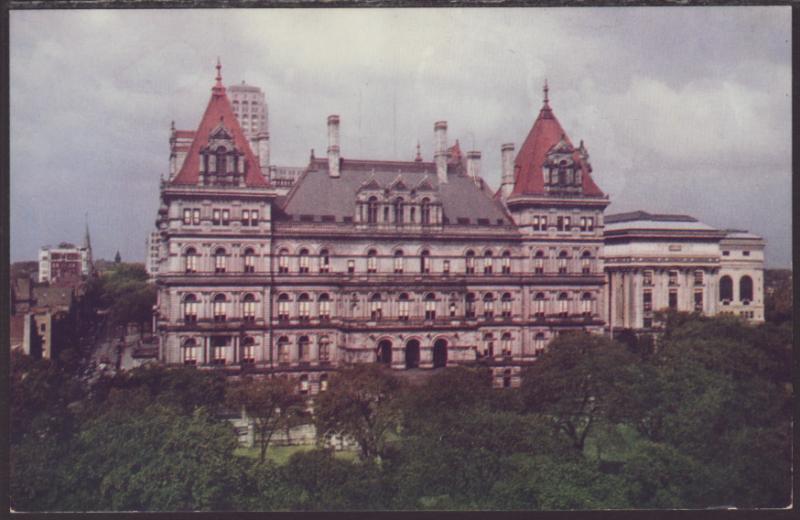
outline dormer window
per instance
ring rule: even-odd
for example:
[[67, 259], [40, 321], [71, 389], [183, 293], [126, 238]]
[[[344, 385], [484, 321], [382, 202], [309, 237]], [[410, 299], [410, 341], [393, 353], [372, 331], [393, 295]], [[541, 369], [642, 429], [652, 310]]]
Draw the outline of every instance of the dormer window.
[[216, 171], [217, 175], [222, 175], [226, 174], [226, 152], [225, 147], [221, 146], [216, 149]]

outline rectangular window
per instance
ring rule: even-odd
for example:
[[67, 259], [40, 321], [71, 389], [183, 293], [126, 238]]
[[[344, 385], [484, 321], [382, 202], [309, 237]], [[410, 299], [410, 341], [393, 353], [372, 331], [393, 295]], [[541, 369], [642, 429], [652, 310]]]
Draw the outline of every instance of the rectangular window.
[[325, 300], [319, 302], [319, 314], [321, 320], [330, 320], [330, 301], [323, 301]]
[[450, 272], [450, 261], [448, 260], [444, 260], [443, 263], [443, 273], [445, 274], [449, 274]]
[[587, 226], [586, 217], [580, 217], [580, 229], [581, 231], [585, 231], [587, 230]]
[[646, 290], [643, 294], [643, 308], [644, 312], [651, 312], [652, 310], [652, 291], [650, 290]]
[[255, 309], [256, 301], [245, 301], [243, 304], [243, 319], [250, 322], [255, 321], [255, 316], [256, 312]]
[[183, 210], [183, 224], [187, 225], [191, 225], [192, 219], [191, 221], [192, 210], [187, 208]]
[[370, 273], [376, 273], [377, 269], [377, 258], [374, 256], [369, 256], [367, 260], [367, 272]]
[[698, 270], [694, 272], [694, 285], [698, 286], [702, 286], [704, 281], [704, 276], [703, 271], [699, 270]]
[[548, 217], [546, 216], [542, 216], [541, 219], [541, 227], [543, 231], [547, 231], [548, 223]]
[[258, 225], [259, 217], [259, 211], [257, 210], [251, 210], [250, 215], [250, 222], [251, 226], [256, 226]]
[[502, 273], [505, 274], [510, 274], [511, 272], [511, 258], [507, 256], [506, 256], [502, 258]]
[[702, 290], [698, 290], [694, 292], [694, 310], [698, 312], [702, 312], [703, 310], [703, 292]]
[[539, 216], [533, 216], [532, 219], [532, 227], [534, 231], [539, 231], [540, 229], [540, 221]]
[[212, 224], [215, 225], [220, 225], [221, 223], [221, 211], [218, 209], [213, 209], [212, 214]]
[[302, 321], [308, 321], [310, 317], [310, 302], [306, 300], [307, 301], [299, 301], [299, 319]]
[[409, 301], [405, 300], [400, 300], [398, 307], [398, 316], [399, 320], [403, 321], [407, 321], [409, 318]]
[[564, 217], [564, 230], [566, 231], [570, 231], [571, 229], [571, 221], [570, 217]]
[[424, 273], [430, 273], [430, 260], [429, 256], [425, 255], [421, 257], [421, 272]]
[[200, 223], [200, 209], [194, 209], [193, 211], [192, 220], [192, 224], [197, 225], [201, 224]]
[[435, 320], [436, 316], [436, 301], [425, 301], [425, 320]]
[[742, 252], [743, 257], [744, 256], [750, 256], [750, 251], [746, 251], [748, 250]]
[[730, 256], [730, 251], [722, 251], [722, 256]]
[[643, 285], [646, 286], [652, 286], [653, 284], [653, 271], [649, 270], [647, 270], [643, 272]]
[[223, 208], [222, 213], [222, 225], [229, 225], [230, 215], [230, 214], [229, 210]]
[[197, 360], [197, 348], [194, 346], [188, 346], [183, 349], [184, 357], [184, 365], [195, 365]]
[[671, 290], [669, 293], [669, 297], [668, 304], [670, 309], [673, 310], [677, 310], [678, 306], [678, 294], [676, 290]]
[[278, 301], [278, 319], [282, 321], [289, 320], [289, 301]]
[[382, 317], [382, 301], [371, 301], [371, 319], [374, 321], [380, 321]]
[[678, 284], [678, 272], [676, 271], [670, 271], [668, 275], [668, 282], [670, 286], [677, 286]]
[[353, 259], [349, 259], [347, 262], [347, 269], [348, 273], [352, 273], [351, 274], [355, 272], [355, 262]]
[[250, 214], [249, 210], [243, 210], [242, 213], [242, 217], [241, 222], [242, 226], [249, 226], [250, 224]]
[[394, 272], [397, 274], [403, 273], [403, 256], [399, 255], [401, 256], [396, 255], [394, 258]]

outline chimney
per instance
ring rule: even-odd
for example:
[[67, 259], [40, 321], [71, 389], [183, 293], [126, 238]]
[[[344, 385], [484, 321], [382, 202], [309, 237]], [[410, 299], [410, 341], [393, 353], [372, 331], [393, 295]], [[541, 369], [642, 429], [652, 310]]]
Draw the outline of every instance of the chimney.
[[340, 177], [340, 159], [339, 136], [339, 115], [330, 115], [328, 118], [328, 148], [327, 152], [328, 158], [328, 167], [330, 177], [336, 178]]
[[260, 131], [255, 138], [256, 152], [258, 157], [260, 169], [263, 175], [269, 180], [270, 166], [270, 152], [269, 133], [265, 131]]
[[515, 147], [513, 143], [504, 143], [501, 148], [502, 173], [501, 190], [502, 197], [505, 201], [510, 195], [514, 186], [514, 149]]
[[447, 145], [447, 121], [437, 121], [434, 126], [435, 142], [434, 151], [434, 155], [439, 183], [447, 183], [447, 162], [448, 158]]
[[478, 183], [480, 178], [480, 172], [481, 152], [477, 151], [471, 151], [467, 153], [467, 174], [474, 182]]

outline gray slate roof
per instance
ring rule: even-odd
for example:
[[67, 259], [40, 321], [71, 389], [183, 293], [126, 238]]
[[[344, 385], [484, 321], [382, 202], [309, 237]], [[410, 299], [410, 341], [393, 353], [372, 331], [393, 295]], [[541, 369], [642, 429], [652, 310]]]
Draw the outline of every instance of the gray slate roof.
[[453, 225], [465, 222], [458, 219], [468, 219], [471, 225], [479, 224], [478, 219], [485, 219], [493, 226], [512, 225], [511, 221], [499, 202], [493, 198], [494, 190], [484, 183], [478, 185], [451, 165], [447, 183], [439, 184], [435, 164], [430, 162], [409, 162], [342, 160], [340, 168], [341, 174], [339, 178], [331, 178], [328, 173], [327, 159], [314, 159], [307, 170], [299, 179], [285, 199], [277, 199], [285, 215], [293, 219], [301, 216], [334, 217], [336, 222], [343, 222], [345, 217], [353, 217], [356, 212], [356, 196], [360, 187], [374, 178], [385, 189], [399, 177], [409, 190], [426, 179], [441, 200], [444, 217]]

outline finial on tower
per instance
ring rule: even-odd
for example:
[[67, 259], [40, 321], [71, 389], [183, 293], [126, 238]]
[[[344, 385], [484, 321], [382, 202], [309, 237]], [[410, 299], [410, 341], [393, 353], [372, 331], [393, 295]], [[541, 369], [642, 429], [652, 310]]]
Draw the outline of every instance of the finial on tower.
[[216, 80], [218, 84], [221, 84], [222, 77], [221, 76], [221, 68], [222, 68], [220, 59], [218, 56], [216, 65], [217, 73]]
[[546, 78], [545, 78], [543, 90], [544, 96], [544, 103], [545, 105], [549, 105], [549, 94], [548, 96], [549, 90], [548, 83]]
[[416, 147], [416, 153], [415, 162], [422, 162], [421, 151], [420, 147], [420, 143], [418, 140]]

